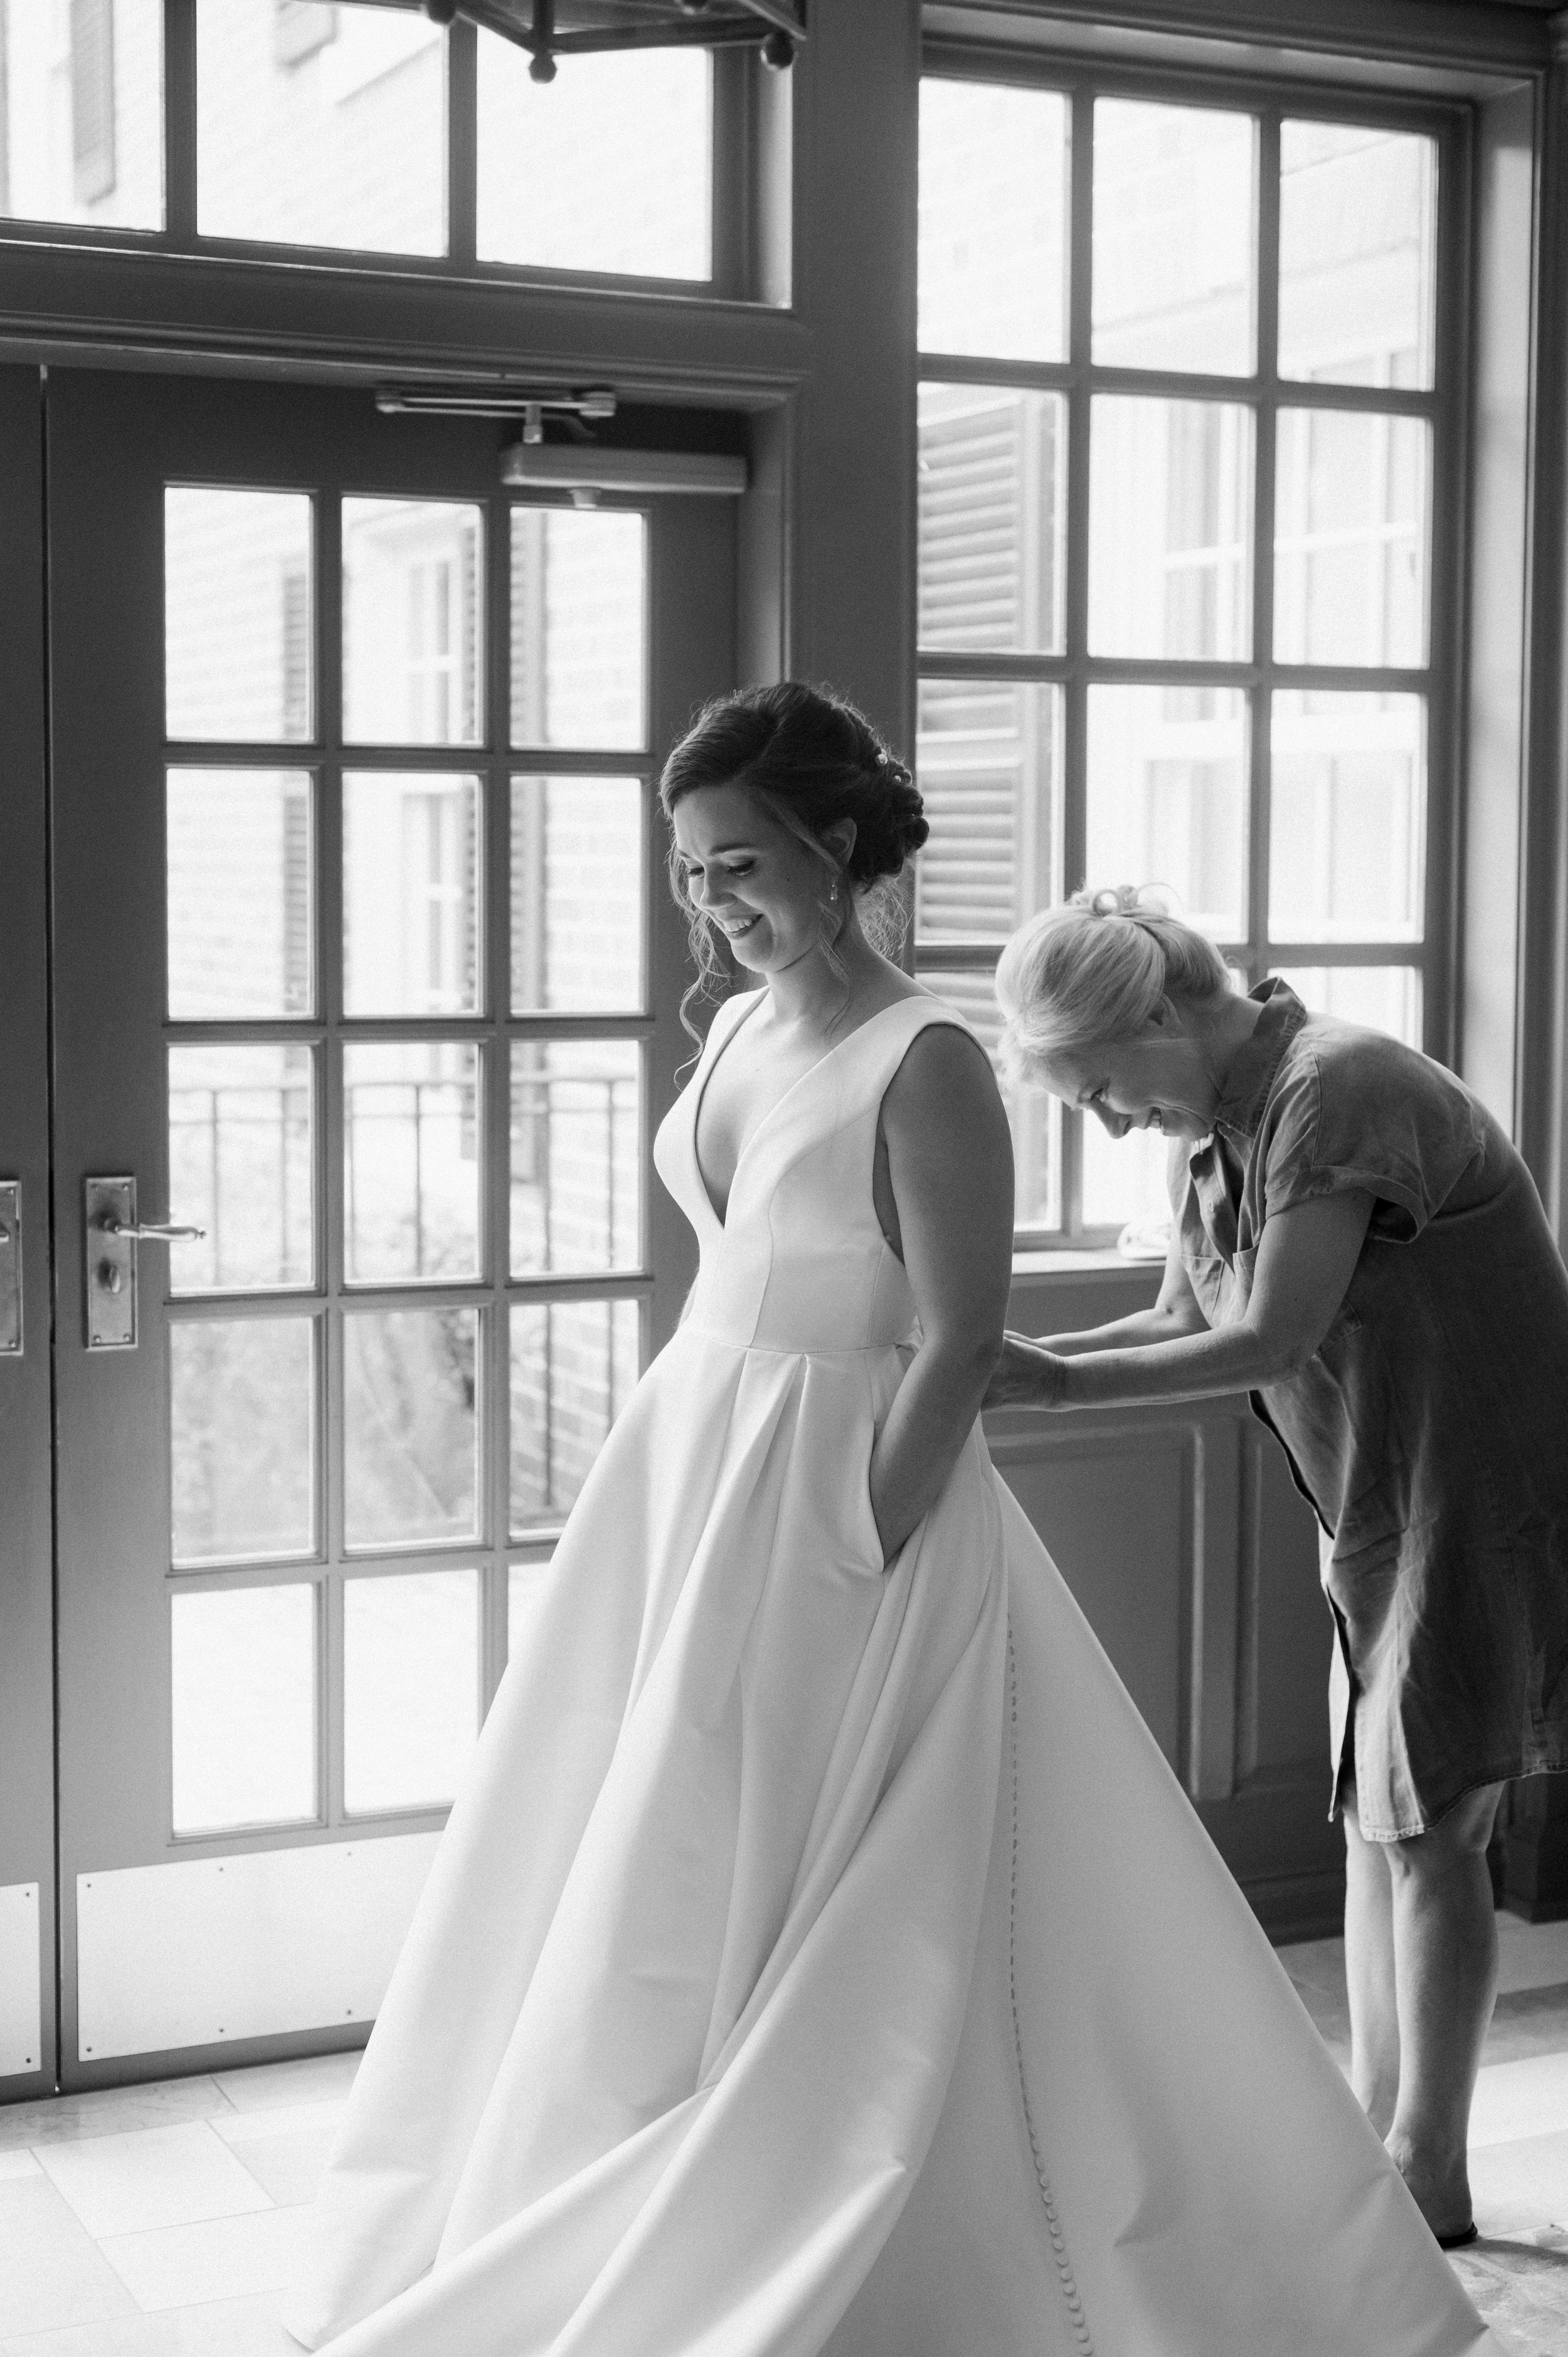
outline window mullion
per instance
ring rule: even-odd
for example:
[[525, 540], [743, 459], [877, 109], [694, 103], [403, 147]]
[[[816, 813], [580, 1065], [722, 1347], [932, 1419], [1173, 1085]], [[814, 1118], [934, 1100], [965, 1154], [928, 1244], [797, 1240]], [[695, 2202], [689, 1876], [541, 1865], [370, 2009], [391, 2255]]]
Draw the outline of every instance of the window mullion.
[[[1063, 888], [1074, 890], [1084, 881], [1087, 853], [1087, 693], [1090, 397], [1088, 380], [1091, 355], [1092, 287], [1093, 97], [1081, 87], [1073, 95], [1070, 135], [1069, 278], [1069, 458], [1066, 533], [1065, 642], [1068, 662], [1064, 698], [1063, 780], [1060, 827]], [[1066, 1109], [1061, 1119], [1061, 1222], [1067, 1237], [1076, 1238], [1082, 1229], [1082, 1115]]]
[[198, 225], [197, 56], [196, 0], [164, 0], [164, 129], [165, 233], [175, 248], [188, 249], [195, 244]]
[[446, 249], [448, 260], [460, 266], [472, 267], [477, 254], [477, 168], [478, 31], [473, 24], [459, 17], [448, 27], [446, 41], [446, 142], [447, 145]]
[[1252, 658], [1259, 671], [1251, 710], [1248, 858], [1248, 984], [1262, 981], [1268, 961], [1273, 637], [1275, 449], [1278, 388], [1277, 358], [1280, 186], [1280, 116], [1267, 109], [1261, 120], [1258, 145], [1256, 364], [1260, 396], [1255, 415], [1252, 581]]

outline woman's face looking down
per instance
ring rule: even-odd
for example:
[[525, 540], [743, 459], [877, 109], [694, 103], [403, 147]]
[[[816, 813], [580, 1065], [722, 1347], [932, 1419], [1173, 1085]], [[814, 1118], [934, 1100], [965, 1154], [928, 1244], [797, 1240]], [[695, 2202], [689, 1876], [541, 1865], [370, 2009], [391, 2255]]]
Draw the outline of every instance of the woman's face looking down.
[[696, 789], [678, 802], [671, 822], [682, 881], [690, 902], [722, 931], [738, 963], [763, 978], [789, 968], [839, 932], [838, 918], [852, 914], [847, 886], [835, 863], [847, 857], [854, 841], [854, 822], [843, 820], [823, 841], [835, 864], [814, 852], [743, 786], [725, 785]]
[[1209, 1134], [1221, 1095], [1209, 1072], [1202, 1039], [1195, 1034], [1192, 1021], [1167, 1004], [1133, 1037], [1052, 1058], [1037, 1073], [1041, 1084], [1067, 1103], [1094, 1114], [1113, 1138], [1121, 1139], [1133, 1130], [1147, 1130], [1195, 1141]]

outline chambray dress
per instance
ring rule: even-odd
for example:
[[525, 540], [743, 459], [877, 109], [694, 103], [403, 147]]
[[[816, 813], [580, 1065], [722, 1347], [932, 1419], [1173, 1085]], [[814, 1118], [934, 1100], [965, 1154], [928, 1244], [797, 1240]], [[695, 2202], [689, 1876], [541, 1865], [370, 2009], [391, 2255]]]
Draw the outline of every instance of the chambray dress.
[[1283, 1441], [1296, 1480], [1327, 1534], [1323, 1578], [1337, 1634], [1330, 1677], [1331, 1814], [1353, 1776], [1361, 1830], [1372, 1839], [1395, 1840], [1428, 1829], [1473, 1788], [1568, 1764], [1568, 1276], [1526, 1166], [1495, 1119], [1447, 1070], [1385, 1036], [1308, 1012], [1287, 985], [1273, 980], [1252, 993], [1263, 1013], [1234, 1069], [1210, 1137], [1170, 1156], [1170, 1192], [1187, 1275], [1211, 1327], [1244, 1314], [1267, 1216], [1341, 1189], [1371, 1193], [1375, 1210], [1342, 1306], [1304, 1372], [1251, 1395], [1253, 1410]]

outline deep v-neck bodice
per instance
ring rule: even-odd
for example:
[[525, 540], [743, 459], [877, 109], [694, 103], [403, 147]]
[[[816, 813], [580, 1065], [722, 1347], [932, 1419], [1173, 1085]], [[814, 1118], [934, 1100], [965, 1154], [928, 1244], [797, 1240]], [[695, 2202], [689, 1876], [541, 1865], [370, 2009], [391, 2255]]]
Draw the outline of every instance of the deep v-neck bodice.
[[886, 1241], [876, 1216], [873, 1189], [876, 1128], [883, 1097], [916, 1036], [933, 1023], [966, 1028], [955, 1011], [922, 993], [879, 1010], [796, 1079], [756, 1124], [738, 1155], [722, 1221], [703, 1176], [696, 1151], [696, 1119], [712, 1071], [759, 999], [750, 993], [720, 1008], [692, 1080], [661, 1125], [654, 1148], [657, 1171], [698, 1234], [703, 1257], [687, 1321], [738, 1346], [816, 1352], [884, 1349], [910, 1336], [916, 1308], [903, 1266]]
[[[714, 1219], [722, 1231], [727, 1223], [728, 1211], [745, 1157], [772, 1118], [782, 1112], [795, 1091], [805, 1086], [825, 1063], [848, 1047], [870, 1026], [908, 1001], [899, 1001], [875, 1013], [791, 1081], [755, 1123], [737, 1151], [723, 1212], [719, 1211], [701, 1160], [698, 1137], [704, 1103], [715, 1070], [745, 1025], [759, 1008], [767, 993], [759, 991], [743, 994], [726, 1003], [711, 1029], [712, 1054], [705, 1053], [691, 1084], [693, 1151], [703, 1192]], [[720, 1038], [713, 1038], [731, 1006], [737, 1009]]]

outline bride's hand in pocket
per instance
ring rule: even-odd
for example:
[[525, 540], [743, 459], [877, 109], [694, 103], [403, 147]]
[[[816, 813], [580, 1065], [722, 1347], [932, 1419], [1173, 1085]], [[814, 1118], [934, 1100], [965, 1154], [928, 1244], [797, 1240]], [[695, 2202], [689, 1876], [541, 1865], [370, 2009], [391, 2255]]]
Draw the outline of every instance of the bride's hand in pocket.
[[1004, 1335], [1002, 1354], [992, 1375], [983, 1404], [986, 1409], [1020, 1406], [1048, 1409], [1064, 1405], [1069, 1361], [1058, 1356], [1026, 1337], [1010, 1331]]

